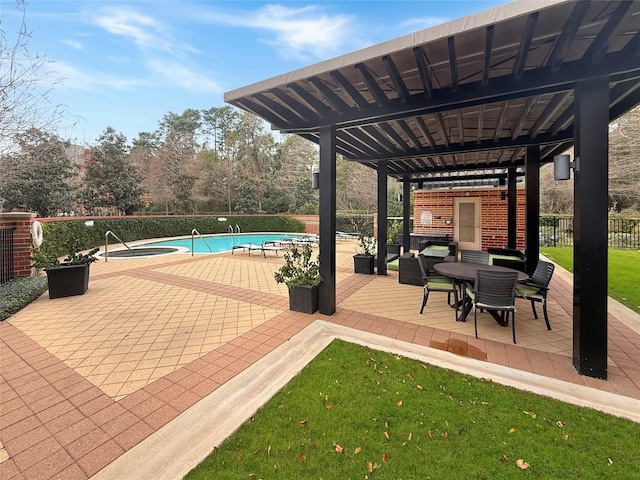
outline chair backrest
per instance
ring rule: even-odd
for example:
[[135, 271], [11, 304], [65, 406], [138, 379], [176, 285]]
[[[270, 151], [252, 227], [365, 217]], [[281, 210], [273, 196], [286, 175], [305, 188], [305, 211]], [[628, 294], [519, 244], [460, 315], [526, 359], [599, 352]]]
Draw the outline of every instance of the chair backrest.
[[461, 250], [461, 262], [465, 262], [472, 263], [488, 265], [489, 261], [489, 255], [487, 252], [472, 250]]
[[540, 260], [538, 263], [535, 271], [531, 277], [531, 281], [536, 284], [543, 287], [547, 288], [551, 280], [555, 267], [556, 266], [552, 263]]
[[515, 287], [517, 282], [518, 272], [497, 271], [484, 270], [480, 269], [476, 271], [475, 285], [474, 286], [476, 303], [494, 306], [495, 307], [512, 307], [515, 303]]
[[418, 264], [419, 264], [423, 279], [429, 276], [430, 272], [428, 265], [427, 267], [426, 259], [421, 255], [417, 255]]
[[494, 258], [492, 264], [496, 266], [500, 266], [510, 268], [524, 272], [525, 272], [526, 268], [526, 262], [523, 260], [508, 259], [498, 258]]

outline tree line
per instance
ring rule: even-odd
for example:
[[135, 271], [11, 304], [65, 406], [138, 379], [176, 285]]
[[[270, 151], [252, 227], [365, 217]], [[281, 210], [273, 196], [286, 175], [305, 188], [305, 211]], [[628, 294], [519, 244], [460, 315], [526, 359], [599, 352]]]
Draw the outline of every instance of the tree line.
[[[107, 214], [130, 215], [136, 213], [161, 214], [234, 213], [318, 213], [318, 194], [312, 187], [312, 171], [318, 164], [317, 145], [294, 135], [276, 137], [265, 129], [264, 122], [253, 114], [240, 112], [229, 105], [202, 110], [187, 109], [181, 114], [167, 112], [154, 132], [142, 132], [129, 145], [125, 136], [109, 125], [91, 146], [77, 146], [53, 133], [34, 127], [13, 136], [15, 148], [3, 152], [0, 158], [4, 174], [0, 183], [0, 197], [3, 209], [35, 211], [40, 216], [75, 214], [103, 215]], [[371, 169], [339, 158], [338, 163], [338, 208], [345, 211], [372, 213], [376, 207], [376, 175]], [[395, 197], [400, 187], [390, 182], [390, 198]]]

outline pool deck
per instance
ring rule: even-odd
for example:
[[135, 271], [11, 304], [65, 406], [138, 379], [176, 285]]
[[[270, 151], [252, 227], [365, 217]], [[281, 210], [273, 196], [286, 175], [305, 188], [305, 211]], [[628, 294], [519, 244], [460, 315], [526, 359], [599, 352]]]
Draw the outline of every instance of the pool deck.
[[243, 253], [194, 256], [179, 254], [141, 259], [113, 259], [92, 263], [89, 290], [84, 296], [49, 300], [47, 293], [19, 313], [0, 324], [0, 479], [4, 479], [179, 478], [215, 445], [234, 430], [333, 338], [343, 338], [512, 384], [609, 411], [632, 419], [640, 401], [640, 316], [611, 300], [609, 310], [608, 380], [579, 376], [572, 367], [572, 291], [570, 274], [557, 267], [551, 286], [548, 312], [553, 330], [547, 332], [543, 320], [534, 320], [529, 303], [519, 299], [516, 317], [517, 346], [511, 343], [511, 329], [498, 326], [486, 313], [479, 316], [479, 340], [473, 337], [473, 322], [456, 323], [444, 294], [432, 294], [423, 315], [419, 315], [422, 287], [398, 284], [396, 271], [385, 276], [353, 274], [354, 240], [343, 240], [337, 242], [337, 312], [331, 316], [289, 312], [286, 286], [276, 284], [272, 274], [283, 263], [282, 257]]

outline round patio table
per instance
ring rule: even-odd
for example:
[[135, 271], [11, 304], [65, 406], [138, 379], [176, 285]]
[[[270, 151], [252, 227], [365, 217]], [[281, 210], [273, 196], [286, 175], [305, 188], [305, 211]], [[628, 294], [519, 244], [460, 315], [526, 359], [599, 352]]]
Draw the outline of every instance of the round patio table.
[[460, 280], [471, 281], [471, 282], [475, 281], [476, 273], [477, 270], [502, 271], [512, 272], [514, 271], [518, 272], [518, 276], [517, 281], [520, 283], [527, 281], [529, 277], [526, 273], [506, 267], [491, 265], [479, 264], [467, 262], [446, 262], [444, 263], [436, 263], [433, 267], [436, 271], [442, 275]]
[[[506, 267], [484, 264], [479, 264], [467, 262], [448, 262], [444, 263], [438, 263], [433, 266], [434, 270], [442, 275], [459, 280], [474, 282], [476, 277], [476, 272], [479, 270], [518, 272], [517, 282], [521, 283], [525, 282], [530, 278], [526, 273]], [[464, 322], [471, 309], [471, 303], [463, 293], [462, 300], [462, 311], [457, 320]], [[499, 324], [503, 326], [507, 325], [496, 311], [487, 310]], [[454, 307], [458, 308], [459, 304]]]

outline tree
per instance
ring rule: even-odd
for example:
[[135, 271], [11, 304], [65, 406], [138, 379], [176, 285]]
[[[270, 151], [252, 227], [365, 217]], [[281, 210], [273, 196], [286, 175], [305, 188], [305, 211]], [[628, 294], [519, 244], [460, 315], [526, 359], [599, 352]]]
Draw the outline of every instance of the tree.
[[640, 139], [640, 107], [636, 107], [620, 118], [610, 126], [609, 143], [609, 203], [611, 211], [620, 212], [624, 210], [637, 215], [640, 210], [640, 161], [639, 157]]
[[85, 165], [83, 199], [87, 208], [111, 208], [126, 215], [130, 215], [144, 205], [141, 196], [144, 192], [141, 186], [141, 179], [135, 168], [129, 161], [129, 150], [124, 135], [117, 133], [112, 127], [108, 127], [98, 140], [98, 145], [90, 149], [90, 156]]
[[31, 129], [23, 133], [16, 135], [16, 142], [21, 151], [5, 155], [3, 159], [4, 180], [0, 186], [0, 196], [5, 199], [3, 205], [5, 209], [19, 209], [27, 211], [35, 211], [40, 217], [52, 216], [60, 212], [67, 212], [71, 209], [72, 191], [70, 182], [75, 173], [73, 165], [67, 153], [71, 144], [67, 141], [62, 141], [58, 136], [35, 129]]
[[[35, 128], [44, 131], [53, 131], [67, 113], [65, 105], [54, 105], [48, 100], [48, 95], [60, 79], [54, 79], [47, 68], [49, 62], [44, 55], [30, 52], [28, 48], [28, 41], [31, 35], [26, 25], [26, 9], [24, 0], [16, 0], [14, 15], [9, 8], [9, 2], [3, 2], [0, 14], [0, 156], [17, 148], [13, 140], [17, 140], [17, 135]], [[16, 31], [15, 39], [9, 34]]]

